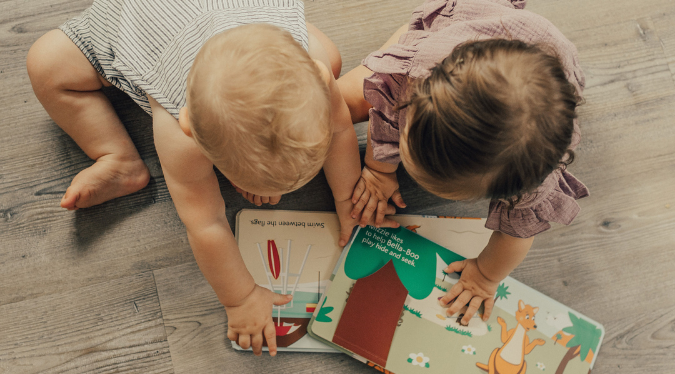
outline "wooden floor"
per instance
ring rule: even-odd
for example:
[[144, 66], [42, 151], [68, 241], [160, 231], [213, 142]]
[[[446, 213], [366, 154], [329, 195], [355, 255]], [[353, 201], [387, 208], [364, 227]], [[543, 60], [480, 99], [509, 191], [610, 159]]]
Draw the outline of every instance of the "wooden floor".
[[[59, 209], [59, 200], [74, 176], [92, 163], [71, 139], [54, 125], [33, 94], [25, 69], [26, 52], [37, 38], [87, 7], [92, 0], [0, 0], [0, 335], [0, 373], [249, 373], [369, 372], [373, 370], [341, 354], [282, 354], [273, 359], [232, 351], [225, 336], [226, 314], [195, 264], [184, 229], [171, 202], [153, 145], [150, 118], [119, 92], [108, 93], [152, 173], [152, 183], [139, 193], [74, 213]], [[587, 78], [586, 103], [580, 110], [583, 138], [571, 171], [587, 184], [593, 195], [580, 201], [581, 213], [570, 227], [558, 225], [536, 238], [532, 251], [512, 276], [598, 321], [606, 326], [606, 336], [593, 373], [675, 373], [675, 48], [675, 0], [542, 0], [532, 1], [527, 8], [548, 18], [577, 45]], [[307, 0], [307, 18], [337, 42], [344, 59], [343, 71], [349, 70], [407, 20], [411, 11], [422, 0]], [[424, 193], [402, 174], [402, 191], [409, 208], [401, 212], [419, 214], [486, 216], [486, 203], [468, 204], [447, 202]], [[331, 194], [322, 176], [301, 190], [284, 197], [278, 209], [332, 210]], [[231, 220], [241, 208], [252, 208], [226, 183], [221, 184]], [[357, 127], [363, 142], [363, 125]]]

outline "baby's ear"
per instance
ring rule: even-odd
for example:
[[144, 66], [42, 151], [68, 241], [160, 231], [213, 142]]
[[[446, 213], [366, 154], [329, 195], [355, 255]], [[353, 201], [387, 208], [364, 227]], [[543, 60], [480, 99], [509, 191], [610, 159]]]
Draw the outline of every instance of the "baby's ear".
[[317, 59], [313, 59], [314, 63], [316, 64], [319, 69], [321, 77], [324, 83], [328, 86], [330, 86], [332, 75], [332, 74], [328, 68], [324, 63]]
[[182, 107], [179, 113], [179, 117], [178, 121], [180, 126], [182, 130], [188, 137], [192, 137], [192, 135], [189, 116], [188, 115], [188, 111], [187, 107]]

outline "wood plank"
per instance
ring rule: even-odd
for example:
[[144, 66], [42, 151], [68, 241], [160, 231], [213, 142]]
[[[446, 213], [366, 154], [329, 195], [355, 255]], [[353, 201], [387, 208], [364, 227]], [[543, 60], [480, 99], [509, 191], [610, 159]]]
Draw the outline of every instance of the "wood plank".
[[652, 13], [650, 17], [653, 21], [654, 28], [656, 37], [659, 39], [663, 48], [674, 80], [675, 80], [675, 3], [671, 2], [670, 6], [661, 8], [658, 12]]
[[596, 0], [591, 1], [585, 0], [569, 0], [565, 1], [547, 0], [528, 1], [525, 9], [541, 15], [549, 20], [566, 35], [569, 31], [587, 30], [586, 39], [600, 39], [604, 36], [593, 34], [592, 30], [600, 26], [616, 24], [649, 16], [653, 13], [672, 6], [672, 0], [652, 0], [637, 2], [630, 1]]
[[[591, 189], [591, 197], [579, 201], [582, 211], [570, 227], [558, 226], [536, 237], [533, 249], [522, 264], [513, 272], [512, 276], [604, 324], [608, 330], [593, 373], [669, 372], [673, 370], [672, 358], [675, 354], [675, 348], [663, 344], [660, 339], [640, 338], [640, 354], [630, 351], [638, 344], [628, 340], [627, 336], [647, 336], [665, 334], [674, 319], [672, 313], [675, 304], [674, 279], [665, 275], [673, 272], [669, 253], [675, 240], [675, 199], [673, 195], [675, 155], [672, 146], [675, 142], [675, 128], [671, 125], [674, 114], [675, 88], [660, 41], [654, 34], [651, 18], [639, 19], [640, 29], [636, 27], [637, 21], [629, 21], [568, 33], [568, 37], [578, 46], [582, 65], [587, 77], [586, 102], [580, 109], [582, 141], [577, 151], [577, 159], [570, 169]], [[659, 320], [658, 326], [644, 322], [645, 318]]]
[[226, 372], [237, 373], [254, 373], [258, 372], [273, 373], [302, 373], [319, 372], [342, 373], [371, 373], [373, 369], [343, 354], [281, 352], [275, 357], [271, 357], [266, 353], [261, 357], [256, 357], [250, 352], [235, 351], [226, 336], [226, 313], [209, 284], [204, 278], [196, 264], [185, 264], [154, 271], [161, 306], [174, 368], [176, 374], [185, 373], [213, 374]]
[[0, 341], [0, 372], [19, 373], [173, 373], [172, 365], [153, 277], [151, 271], [117, 280], [60, 294], [48, 296], [0, 307], [0, 330], [2, 334]]
[[340, 0], [338, 1], [305, 1], [306, 19], [322, 31], [335, 42], [341, 54], [343, 62], [342, 72], [344, 73], [359, 65], [361, 61], [371, 52], [376, 50], [401, 26], [408, 23], [413, 9], [421, 4], [422, 0], [400, 0], [383, 2], [379, 0]]

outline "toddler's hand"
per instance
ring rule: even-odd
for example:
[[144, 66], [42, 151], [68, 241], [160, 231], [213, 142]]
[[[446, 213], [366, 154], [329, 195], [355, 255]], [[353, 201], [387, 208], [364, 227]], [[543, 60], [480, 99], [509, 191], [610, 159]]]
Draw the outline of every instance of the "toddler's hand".
[[228, 339], [237, 342], [242, 348], [247, 349], [252, 346], [254, 354], [259, 357], [262, 353], [263, 335], [267, 343], [269, 350], [270, 356], [275, 356], [277, 351], [276, 340], [276, 330], [274, 325], [272, 316], [273, 310], [273, 305], [284, 305], [291, 301], [292, 297], [289, 295], [280, 295], [262, 287], [256, 285], [252, 292], [237, 305], [233, 306], [225, 306], [228, 319], [228, 326], [227, 335]]
[[406, 206], [398, 189], [399, 187], [396, 175], [395, 173], [382, 173], [365, 166], [362, 171], [362, 174], [354, 190], [351, 202], [355, 205], [351, 212], [351, 218], [357, 219], [360, 213], [362, 215], [359, 223], [361, 227], [365, 227], [371, 220], [375, 213], [374, 226], [379, 227], [384, 223], [384, 217], [387, 213], [388, 203], [390, 197], [396, 205], [401, 208], [405, 208]]
[[[354, 206], [351, 200], [348, 199], [343, 201], [335, 201], [336, 209], [341, 226], [339, 242], [338, 241], [339, 246], [345, 246], [350, 238], [353, 228], [359, 224], [359, 218], [352, 218], [351, 213]], [[400, 224], [392, 220], [384, 218], [380, 226], [383, 227], [399, 228]], [[388, 204], [383, 214], [391, 215], [396, 213], [396, 210], [394, 206]], [[373, 217], [366, 223], [373, 225]]]
[[500, 281], [494, 282], [483, 275], [477, 265], [477, 259], [467, 259], [451, 263], [444, 271], [447, 273], [458, 272], [462, 273], [458, 282], [449, 290], [447, 294], [440, 299], [441, 305], [447, 305], [454, 300], [452, 304], [446, 311], [447, 315], [451, 316], [457, 312], [468, 303], [470, 303], [461, 321], [461, 325], [467, 325], [484, 301], [484, 306], [483, 321], [487, 321], [492, 311], [494, 304], [494, 297]]
[[241, 194], [246, 199], [257, 206], [262, 206], [260, 205], [265, 204], [276, 205], [280, 200], [282, 195], [274, 196], [262, 196], [253, 194], [246, 191], [238, 187], [234, 183], [230, 182], [237, 192]]

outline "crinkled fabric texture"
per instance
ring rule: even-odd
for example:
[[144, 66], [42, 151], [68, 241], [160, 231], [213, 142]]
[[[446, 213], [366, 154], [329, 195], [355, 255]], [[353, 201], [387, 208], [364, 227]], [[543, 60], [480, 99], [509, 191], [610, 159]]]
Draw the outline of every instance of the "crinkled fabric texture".
[[[526, 0], [427, 0], [413, 12], [408, 31], [400, 37], [398, 43], [385, 50], [373, 52], [363, 61], [363, 65], [373, 71], [373, 75], [364, 81], [364, 97], [374, 107], [370, 110], [371, 136], [374, 158], [379, 161], [394, 164], [400, 162], [398, 143], [400, 130], [405, 127], [407, 110], [395, 111], [394, 106], [406, 100], [410, 81], [428, 76], [430, 69], [449, 55], [456, 46], [468, 40], [478, 40], [496, 38], [510, 38], [544, 46], [560, 58], [568, 79], [575, 87], [581, 97], [585, 83], [584, 75], [579, 64], [576, 48], [562, 33], [545, 18], [525, 10]], [[567, 171], [558, 170], [547, 177], [543, 184], [533, 193], [523, 196], [523, 200], [512, 210], [508, 210], [508, 203], [503, 201], [492, 201], [486, 227], [520, 238], [530, 237], [550, 228], [550, 221], [569, 224], [580, 210], [575, 200], [589, 195], [585, 186]], [[576, 148], [580, 141], [580, 129], [576, 120], [570, 149]]]

